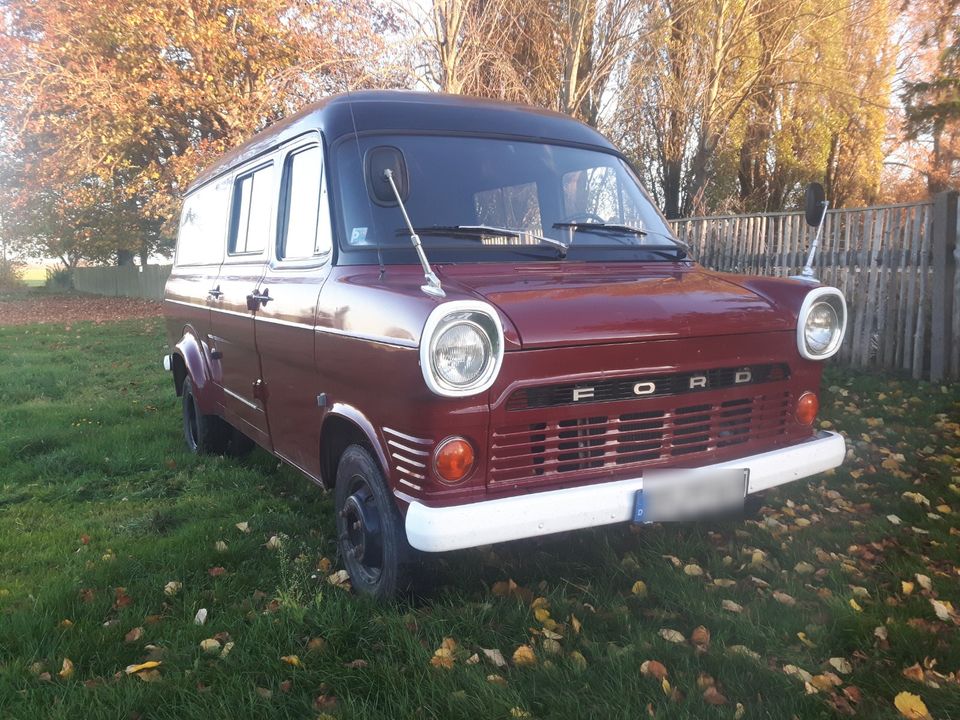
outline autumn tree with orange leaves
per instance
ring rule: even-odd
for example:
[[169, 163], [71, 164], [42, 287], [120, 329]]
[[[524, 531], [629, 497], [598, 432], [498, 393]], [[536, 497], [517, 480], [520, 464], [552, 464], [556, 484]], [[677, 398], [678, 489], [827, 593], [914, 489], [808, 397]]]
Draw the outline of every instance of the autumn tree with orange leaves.
[[182, 189], [210, 159], [300, 106], [339, 89], [368, 83], [383, 49], [379, 39], [389, 18], [366, 0], [344, 3], [322, 0], [258, 0], [233, 5], [212, 0], [80, 0], [69, 3], [41, 0], [2, 3], [0, 42], [0, 90], [5, 95], [0, 126], [4, 181], [12, 202], [7, 227], [37, 252], [62, 258], [70, 266], [81, 260], [128, 262], [137, 253], [142, 260], [172, 244], [171, 219], [175, 217]]

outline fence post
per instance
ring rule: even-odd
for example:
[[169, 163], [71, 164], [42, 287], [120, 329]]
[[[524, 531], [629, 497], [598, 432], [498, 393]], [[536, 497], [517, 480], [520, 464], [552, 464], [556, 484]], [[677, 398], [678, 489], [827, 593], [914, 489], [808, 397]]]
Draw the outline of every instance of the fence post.
[[934, 202], [931, 254], [931, 265], [933, 270], [932, 289], [930, 381], [940, 382], [951, 373], [950, 362], [953, 346], [953, 302], [956, 260], [954, 253], [957, 237], [957, 214], [958, 192], [946, 191], [935, 195]]

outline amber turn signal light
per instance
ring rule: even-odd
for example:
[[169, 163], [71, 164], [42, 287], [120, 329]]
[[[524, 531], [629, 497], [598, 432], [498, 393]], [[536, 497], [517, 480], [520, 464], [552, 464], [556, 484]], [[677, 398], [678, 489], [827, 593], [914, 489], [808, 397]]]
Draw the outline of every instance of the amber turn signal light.
[[814, 422], [819, 409], [819, 402], [816, 394], [808, 391], [803, 393], [797, 402], [796, 415], [797, 420], [803, 424], [810, 425]]
[[475, 452], [470, 442], [461, 437], [452, 437], [443, 441], [435, 451], [434, 460], [434, 465], [436, 472], [440, 479], [448, 483], [456, 483], [462, 480], [469, 474], [473, 467], [475, 459]]

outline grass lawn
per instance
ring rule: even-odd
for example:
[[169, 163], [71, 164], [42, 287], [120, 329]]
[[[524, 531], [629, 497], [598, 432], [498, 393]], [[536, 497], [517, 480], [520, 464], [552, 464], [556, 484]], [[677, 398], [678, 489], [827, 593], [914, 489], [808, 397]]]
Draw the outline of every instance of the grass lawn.
[[[423, 595], [381, 608], [326, 580], [337, 571], [330, 497], [260, 450], [244, 460], [195, 458], [183, 451], [178, 401], [159, 361], [166, 348], [158, 318], [105, 324], [33, 325], [0, 328], [0, 718], [570, 718], [828, 718], [849, 713], [864, 718], [900, 718], [893, 699], [904, 690], [920, 697], [935, 719], [960, 717], [960, 595], [960, 469], [957, 464], [960, 388], [831, 371], [825, 383], [823, 422], [842, 430], [851, 441], [852, 456], [842, 470], [769, 493], [760, 520], [642, 528], [616, 527], [445, 555], [425, 564]], [[153, 660], [161, 665], [127, 675], [126, 666]], [[487, 659], [483, 649], [502, 651], [506, 667]], [[204, 625], [193, 622], [201, 607], [209, 613]]]

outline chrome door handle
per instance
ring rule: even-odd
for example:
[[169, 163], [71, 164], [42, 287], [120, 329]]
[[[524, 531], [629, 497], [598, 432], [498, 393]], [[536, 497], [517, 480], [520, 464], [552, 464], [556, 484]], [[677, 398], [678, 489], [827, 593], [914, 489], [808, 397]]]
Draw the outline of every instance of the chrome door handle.
[[267, 288], [262, 293], [256, 290], [246, 296], [248, 310], [255, 311], [260, 307], [264, 305], [274, 298], [270, 297]]
[[208, 291], [209, 296], [215, 299], [220, 299], [223, 295], [220, 289], [219, 285], [214, 288]]

